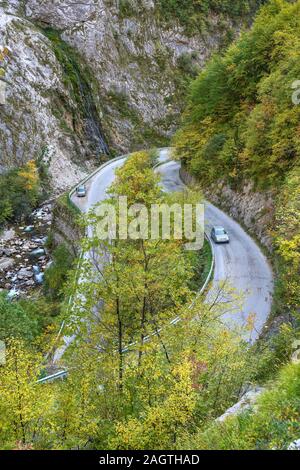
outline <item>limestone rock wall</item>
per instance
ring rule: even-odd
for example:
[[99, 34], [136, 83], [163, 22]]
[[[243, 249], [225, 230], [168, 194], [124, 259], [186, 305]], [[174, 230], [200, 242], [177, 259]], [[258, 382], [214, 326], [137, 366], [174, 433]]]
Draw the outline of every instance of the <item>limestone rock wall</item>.
[[199, 34], [188, 37], [177, 23], [165, 28], [158, 20], [156, 2], [149, 0], [130, 0], [131, 14], [123, 15], [120, 0], [87, 0], [83, 3], [70, 0], [27, 0], [26, 5], [26, 16], [35, 22], [60, 29], [63, 40], [75, 48], [85, 59], [93, 72], [95, 93], [98, 97], [98, 104], [103, 116], [103, 121], [106, 132], [114, 147], [119, 151], [130, 151], [153, 143], [162, 144], [172, 134], [178, 122], [178, 118], [182, 108], [182, 94], [185, 71], [180, 70], [179, 61], [184, 56], [190, 58], [190, 65], [201, 67], [213, 51], [220, 45], [226, 33], [226, 28], [221, 31], [218, 18], [211, 18], [212, 28], [212, 32], [204, 37]]
[[[53, 51], [51, 43], [32, 23], [20, 16], [10, 13], [0, 5], [0, 45], [7, 48], [8, 54], [5, 64], [5, 75], [1, 78], [6, 84], [6, 102], [0, 106], [0, 172], [12, 167], [21, 165], [31, 159], [42, 157], [49, 166], [53, 186], [55, 190], [60, 191], [80, 180], [90, 169], [89, 159], [91, 158], [87, 144], [80, 137], [80, 131], [74, 129], [72, 122], [72, 109], [75, 112], [77, 106], [64, 82], [64, 72]], [[80, 129], [80, 122], [76, 125]], [[69, 127], [65, 124], [69, 122]]]
[[[262, 192], [258, 192], [254, 190], [253, 183], [246, 181], [240, 190], [235, 190], [223, 182], [220, 181], [210, 188], [206, 188], [204, 192], [207, 198], [213, 203], [222, 208], [232, 217], [246, 227], [247, 231], [258, 239], [262, 245], [266, 247], [269, 251], [273, 251], [272, 240], [272, 226], [274, 222], [274, 209], [275, 195], [272, 191]], [[196, 183], [196, 180], [188, 173], [186, 169], [181, 168], [181, 177], [187, 185]]]
[[[0, 106], [0, 173], [41, 155], [49, 166], [52, 177], [52, 186], [57, 193], [70, 187], [101, 162], [101, 152], [107, 159], [106, 142], [116, 154], [153, 146], [164, 146], [176, 128], [184, 103], [185, 88], [188, 80], [203, 66], [213, 51], [223, 44], [229, 29], [233, 27], [230, 20], [211, 15], [209, 22], [211, 26], [204, 35], [198, 31], [189, 36], [175, 20], [167, 24], [159, 19], [157, 2], [150, 0], [129, 0], [130, 11], [124, 14], [124, 0], [87, 0], [83, 2], [71, 0], [0, 0], [0, 46], [6, 47], [9, 52], [5, 65], [5, 75], [0, 79], [5, 81], [7, 90], [6, 103]], [[83, 70], [87, 72], [83, 81], [78, 77]], [[233, 30], [238, 34], [239, 26], [235, 25]], [[94, 144], [100, 141], [100, 147]]]

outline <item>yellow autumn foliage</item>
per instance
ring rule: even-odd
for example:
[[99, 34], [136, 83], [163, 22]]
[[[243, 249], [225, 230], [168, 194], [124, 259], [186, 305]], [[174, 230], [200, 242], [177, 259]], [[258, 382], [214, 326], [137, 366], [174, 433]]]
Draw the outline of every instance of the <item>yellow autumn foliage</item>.
[[39, 184], [39, 178], [37, 166], [34, 160], [31, 160], [28, 162], [19, 170], [18, 175], [20, 179], [20, 183], [23, 187], [25, 189], [31, 191], [35, 191], [37, 188]]

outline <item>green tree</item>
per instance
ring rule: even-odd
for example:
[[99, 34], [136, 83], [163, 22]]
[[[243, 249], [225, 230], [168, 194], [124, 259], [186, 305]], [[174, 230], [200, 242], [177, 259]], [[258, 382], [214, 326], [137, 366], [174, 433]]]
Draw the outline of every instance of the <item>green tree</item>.
[[[84, 254], [79, 273], [74, 275], [80, 279], [71, 315], [74, 319], [74, 308], [78, 314], [78, 318], [87, 317], [88, 321], [79, 321], [83, 336], [86, 336], [93, 317], [93, 333], [99, 340], [99, 345], [108, 355], [114, 355], [114, 351], [118, 351], [119, 363], [119, 385], [121, 389], [124, 365], [124, 349], [132, 342], [139, 341], [139, 364], [141, 364], [145, 337], [155, 331], [159, 331], [161, 326], [176, 315], [177, 309], [187, 301], [191, 295], [188, 285], [193, 274], [191, 265], [187, 257], [183, 257], [183, 241], [171, 240], [116, 240], [112, 242], [99, 242], [96, 227], [101, 219], [96, 210], [90, 213], [86, 221], [87, 226], [96, 228], [90, 230], [94, 235], [84, 240], [83, 247]], [[127, 196], [129, 204], [137, 201], [149, 207], [151, 203], [157, 202], [161, 196], [161, 191], [158, 185], [158, 178], [153, 172], [151, 154], [139, 153], [132, 156], [118, 173], [116, 182], [110, 190], [115, 196], [109, 201], [117, 210], [117, 195]], [[94, 314], [100, 308], [102, 313]], [[71, 280], [71, 290], [75, 285]]]
[[255, 410], [250, 411], [246, 411], [236, 416], [229, 417], [222, 423], [213, 423], [205, 429], [200, 429], [198, 433], [190, 437], [189, 445], [196, 449], [233, 450], [284, 450], [299, 437], [299, 399], [300, 397], [299, 364], [289, 364], [281, 370], [276, 381], [270, 384], [263, 394], [259, 397], [255, 406]]
[[38, 318], [29, 313], [25, 306], [18, 302], [13, 302], [7, 299], [7, 295], [2, 293], [0, 296], [0, 338], [2, 340], [13, 337], [17, 337], [22, 338], [27, 341], [32, 341], [37, 336], [40, 331]]
[[1, 370], [0, 379], [0, 410], [1, 414], [0, 429], [0, 437], [1, 447], [8, 449], [20, 447], [23, 448], [27, 446], [32, 447], [38, 446], [38, 441], [45, 436], [50, 428], [50, 414], [53, 396], [51, 387], [46, 385], [42, 387], [36, 383], [40, 376], [42, 365], [42, 358], [36, 351], [28, 349], [22, 341], [18, 339], [12, 339], [7, 342], [6, 355], [6, 361], [4, 365], [0, 366]]

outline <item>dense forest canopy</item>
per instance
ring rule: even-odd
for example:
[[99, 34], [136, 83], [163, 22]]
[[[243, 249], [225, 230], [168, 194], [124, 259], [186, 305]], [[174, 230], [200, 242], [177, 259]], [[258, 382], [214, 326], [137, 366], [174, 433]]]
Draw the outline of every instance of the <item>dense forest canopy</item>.
[[262, 9], [251, 31], [243, 34], [239, 40], [230, 47], [224, 55], [215, 55], [201, 74], [191, 85], [188, 103], [181, 131], [177, 134], [176, 141], [178, 152], [191, 171], [201, 179], [203, 174], [206, 182], [213, 182], [221, 176], [236, 184], [246, 177], [253, 178], [259, 186], [264, 188], [283, 181], [288, 171], [293, 169], [299, 163], [299, 137], [300, 107], [293, 104], [292, 99], [293, 90], [292, 85], [300, 76], [299, 46], [300, 36], [300, 2], [292, 3], [280, 0], [275, 0]]

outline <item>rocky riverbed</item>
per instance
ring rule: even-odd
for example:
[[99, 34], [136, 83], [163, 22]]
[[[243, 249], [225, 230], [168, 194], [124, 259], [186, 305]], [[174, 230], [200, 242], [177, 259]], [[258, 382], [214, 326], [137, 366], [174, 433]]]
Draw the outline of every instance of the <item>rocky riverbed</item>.
[[7, 290], [10, 297], [28, 296], [29, 291], [36, 288], [43, 283], [45, 270], [50, 262], [49, 254], [45, 245], [50, 229], [52, 217], [52, 208], [51, 204], [45, 204], [32, 213], [27, 225], [8, 227], [0, 236], [0, 290]]

